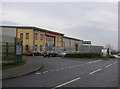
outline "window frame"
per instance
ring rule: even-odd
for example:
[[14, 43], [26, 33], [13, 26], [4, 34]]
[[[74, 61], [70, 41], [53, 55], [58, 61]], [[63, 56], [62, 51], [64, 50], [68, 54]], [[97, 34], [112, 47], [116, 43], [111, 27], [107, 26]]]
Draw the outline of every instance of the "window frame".
[[40, 45], [40, 51], [43, 51], [43, 47], [44, 46]]
[[59, 37], [57, 37], [57, 43], [59, 43]]
[[38, 33], [35, 33], [35, 40], [38, 40]]
[[26, 33], [26, 39], [29, 39], [29, 33]]
[[20, 39], [23, 40], [23, 33], [20, 33]]
[[43, 40], [43, 34], [40, 34], [40, 40]]

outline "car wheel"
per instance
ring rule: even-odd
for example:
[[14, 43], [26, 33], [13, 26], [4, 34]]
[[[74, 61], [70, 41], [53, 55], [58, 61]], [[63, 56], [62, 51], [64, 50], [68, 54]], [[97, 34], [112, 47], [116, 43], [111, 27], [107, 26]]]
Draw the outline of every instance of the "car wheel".
[[52, 57], [52, 55], [48, 56], [51, 57]]

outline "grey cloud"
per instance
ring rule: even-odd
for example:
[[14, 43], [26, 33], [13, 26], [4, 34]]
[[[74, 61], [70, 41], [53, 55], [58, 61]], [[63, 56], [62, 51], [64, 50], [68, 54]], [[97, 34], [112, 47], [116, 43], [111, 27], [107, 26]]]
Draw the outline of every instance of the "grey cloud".
[[[25, 19], [22, 20], [22, 22], [16, 18], [17, 22], [15, 21], [7, 20], [8, 22], [3, 21], [5, 22], [3, 23], [12, 24], [18, 24], [23, 22], [23, 23], [28, 25], [32, 25], [34, 24], [35, 26], [47, 28], [51, 29], [54, 31], [60, 32], [64, 33], [69, 36], [87, 40], [91, 40], [93, 43], [98, 44], [104, 45], [108, 43], [112, 44], [115, 47], [113, 48], [117, 48], [117, 7], [117, 3], [110, 2], [94, 3], [96, 2], [91, 3], [87, 2], [65, 2], [57, 3], [53, 2], [49, 3], [50, 2], [31, 3], [27, 3], [23, 2], [25, 3], [3, 3], [3, 8], [4, 12], [8, 10], [18, 11], [26, 14], [21, 14]], [[26, 16], [28, 17], [26, 20]]]

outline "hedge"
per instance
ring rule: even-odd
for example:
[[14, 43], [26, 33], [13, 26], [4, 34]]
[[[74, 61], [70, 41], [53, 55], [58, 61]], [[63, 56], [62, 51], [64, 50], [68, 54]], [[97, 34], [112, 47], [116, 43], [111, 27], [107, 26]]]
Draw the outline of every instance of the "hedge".
[[70, 58], [100, 58], [101, 56], [101, 54], [97, 53], [68, 53], [64, 56]]

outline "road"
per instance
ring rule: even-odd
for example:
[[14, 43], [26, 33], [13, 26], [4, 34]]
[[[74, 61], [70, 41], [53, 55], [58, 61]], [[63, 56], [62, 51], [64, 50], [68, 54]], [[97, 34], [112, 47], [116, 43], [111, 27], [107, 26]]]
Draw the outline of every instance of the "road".
[[33, 57], [24, 57], [24, 58], [29, 60], [30, 61], [37, 61], [44, 65], [44, 68], [41, 70], [23, 77], [16, 78], [12, 79], [6, 80], [3, 81], [3, 87], [51, 87], [52, 89], [56, 89], [62, 87], [118, 87], [118, 60], [116, 59], [103, 60], [99, 59], [69, 59], [53, 57], [53, 58], [34, 57]]

